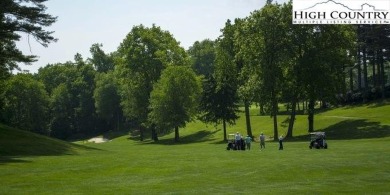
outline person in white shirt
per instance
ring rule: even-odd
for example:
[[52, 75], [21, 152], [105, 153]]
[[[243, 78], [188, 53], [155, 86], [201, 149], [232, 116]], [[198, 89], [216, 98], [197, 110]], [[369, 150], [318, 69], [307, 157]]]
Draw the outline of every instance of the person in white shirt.
[[238, 131], [235, 136], [235, 142], [236, 148], [237, 150], [241, 150], [241, 136]]
[[279, 138], [279, 150], [283, 150], [283, 140], [284, 138], [282, 134]]

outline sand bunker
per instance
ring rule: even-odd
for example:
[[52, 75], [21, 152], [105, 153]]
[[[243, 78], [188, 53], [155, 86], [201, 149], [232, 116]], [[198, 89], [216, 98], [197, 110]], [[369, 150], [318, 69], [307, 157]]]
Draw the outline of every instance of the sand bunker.
[[95, 143], [104, 143], [110, 140], [107, 139], [102, 137], [94, 137], [96, 138], [92, 138], [88, 140], [88, 142]]

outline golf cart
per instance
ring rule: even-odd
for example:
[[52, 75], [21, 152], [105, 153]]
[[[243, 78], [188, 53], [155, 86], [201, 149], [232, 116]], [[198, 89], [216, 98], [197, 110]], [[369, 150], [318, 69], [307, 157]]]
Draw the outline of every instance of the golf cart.
[[314, 148], [318, 149], [322, 148], [327, 149], [328, 147], [326, 140], [325, 132], [314, 132], [310, 133], [310, 143], [309, 147], [310, 149]]
[[236, 150], [235, 141], [235, 134], [228, 134], [227, 140], [228, 140], [227, 150]]

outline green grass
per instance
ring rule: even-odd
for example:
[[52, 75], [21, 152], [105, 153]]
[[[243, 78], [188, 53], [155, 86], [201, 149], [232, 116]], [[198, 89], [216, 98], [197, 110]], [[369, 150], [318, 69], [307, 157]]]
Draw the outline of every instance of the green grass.
[[[112, 133], [105, 136], [113, 139], [109, 142], [101, 144], [86, 143], [82, 141], [74, 143], [68, 143], [17, 130], [1, 125], [0, 130], [0, 194], [200, 194], [235, 194], [239, 193], [250, 194], [279, 194], [283, 193], [292, 194], [388, 194], [390, 190], [390, 138], [389, 117], [385, 115], [390, 113], [390, 104], [386, 103], [378, 105], [363, 105], [345, 108], [339, 108], [319, 113], [315, 118], [316, 129], [328, 131], [329, 150], [308, 150], [308, 141], [297, 141], [287, 140], [284, 144], [285, 150], [279, 151], [277, 142], [266, 142], [266, 149], [260, 152], [258, 143], [254, 143], [251, 151], [225, 151], [226, 144], [222, 141], [222, 132], [219, 127], [207, 126], [199, 122], [193, 122], [180, 131], [181, 143], [172, 143], [173, 135], [169, 134], [161, 138], [160, 142], [156, 143], [149, 141], [141, 142], [130, 139], [128, 132]], [[272, 131], [272, 121], [271, 117], [252, 115], [252, 126], [256, 135], [262, 131], [269, 135]], [[306, 116], [299, 116], [296, 122], [295, 136], [306, 139]], [[230, 132], [240, 131], [244, 134], [245, 122], [243, 117], [235, 125], [228, 128]]]

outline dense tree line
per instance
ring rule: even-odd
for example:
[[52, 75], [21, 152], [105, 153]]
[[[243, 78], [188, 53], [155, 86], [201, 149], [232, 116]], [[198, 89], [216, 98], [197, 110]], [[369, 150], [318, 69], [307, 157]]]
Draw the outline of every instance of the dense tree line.
[[288, 125], [287, 137], [292, 137], [295, 118], [301, 102], [305, 102], [304, 110], [308, 117], [308, 131], [314, 131], [315, 107], [319, 101], [322, 106], [335, 105], [386, 97], [386, 83], [389, 83], [388, 59], [389, 53], [389, 27], [381, 25], [292, 25], [291, 13], [292, 5], [288, 3], [282, 5], [268, 1], [262, 9], [252, 12], [248, 17], [226, 22], [218, 39], [197, 41], [186, 51], [170, 33], [155, 25], [148, 27], [142, 25], [134, 26], [121, 43], [116, 51], [109, 53], [104, 52], [101, 44], [93, 44], [90, 49], [91, 58], [85, 59], [77, 53], [73, 61], [48, 65], [39, 69], [36, 74], [22, 73], [12, 75], [11, 70], [17, 68], [17, 62], [32, 62], [35, 56], [24, 56], [13, 44], [19, 37], [14, 33], [21, 30], [36, 36], [37, 40], [45, 45], [55, 40], [51, 33], [41, 29], [55, 22], [56, 18], [45, 14], [44, 1], [28, 1], [39, 7], [25, 16], [35, 18], [36, 23], [26, 23], [25, 29], [19, 26], [15, 14], [29, 10], [27, 6], [23, 6], [13, 1], [2, 1], [0, 8], [0, 33], [5, 35], [0, 37], [0, 122], [31, 131], [63, 139], [75, 138], [94, 134], [110, 130], [117, 130], [129, 125], [140, 130], [141, 141], [148, 135], [157, 142], [159, 135], [175, 132], [175, 141], [179, 141], [179, 128], [184, 127], [189, 121], [199, 119], [205, 122], [217, 125], [222, 124], [225, 140], [227, 133], [227, 125], [233, 125], [238, 118], [241, 106], [244, 110], [248, 135], [253, 136], [249, 111], [251, 105], [259, 105], [261, 115], [269, 114], [273, 119], [275, 140], [279, 135], [278, 124], [279, 104], [284, 103], [288, 106], [289, 116], [285, 121]]

